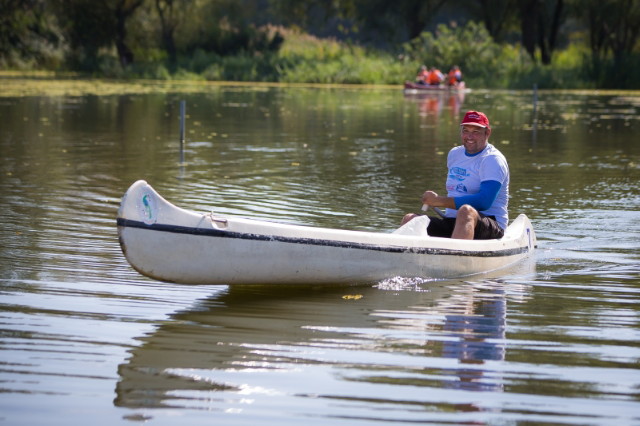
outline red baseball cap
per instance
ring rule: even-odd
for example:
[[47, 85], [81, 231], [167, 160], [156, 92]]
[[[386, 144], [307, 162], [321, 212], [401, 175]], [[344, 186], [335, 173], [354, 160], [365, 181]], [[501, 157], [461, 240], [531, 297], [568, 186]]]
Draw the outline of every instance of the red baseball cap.
[[480, 127], [485, 128], [490, 128], [489, 120], [485, 114], [481, 112], [475, 111], [468, 111], [465, 115], [462, 121], [461, 125], [471, 125]]

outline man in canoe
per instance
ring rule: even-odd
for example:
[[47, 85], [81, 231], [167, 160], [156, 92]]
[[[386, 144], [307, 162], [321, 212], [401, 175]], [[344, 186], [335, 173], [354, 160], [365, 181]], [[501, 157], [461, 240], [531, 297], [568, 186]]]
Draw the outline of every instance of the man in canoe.
[[462, 74], [460, 69], [458, 65], [454, 65], [450, 70], [448, 74], [448, 80], [447, 82], [449, 86], [457, 86], [462, 80]]
[[442, 72], [438, 69], [435, 67], [431, 67], [429, 71], [428, 72], [426, 80], [427, 85], [434, 86], [439, 86], [444, 80], [444, 76]]
[[425, 64], [420, 67], [420, 69], [416, 77], [416, 83], [425, 85], [427, 84], [427, 80], [429, 73], [428, 69]]
[[[510, 174], [507, 161], [503, 154], [488, 141], [491, 131], [489, 120], [484, 113], [476, 111], [468, 111], [461, 122], [461, 145], [451, 149], [447, 156], [448, 175], [446, 181], [447, 196], [442, 196], [431, 190], [427, 190], [422, 197], [422, 204], [433, 207], [446, 207], [445, 218], [432, 217], [426, 232], [431, 236], [464, 239], [493, 239], [502, 237], [508, 222], [508, 199]], [[417, 214], [409, 213], [402, 219], [402, 225], [418, 216]]]

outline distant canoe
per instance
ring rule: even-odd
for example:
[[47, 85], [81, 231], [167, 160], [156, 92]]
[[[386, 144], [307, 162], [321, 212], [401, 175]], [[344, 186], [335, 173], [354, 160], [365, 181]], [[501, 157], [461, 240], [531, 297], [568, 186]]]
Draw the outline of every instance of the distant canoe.
[[404, 86], [405, 91], [421, 93], [421, 92], [430, 93], [442, 93], [457, 92], [461, 92], [466, 90], [466, 86], [464, 82], [460, 82], [457, 86], [442, 85], [434, 86], [430, 85], [420, 84], [416, 82], [409, 81], [405, 81]]
[[426, 236], [427, 216], [422, 216], [393, 232], [370, 232], [324, 228], [287, 224], [209, 213], [197, 213], [181, 209], [168, 202], [143, 180], [134, 183], [124, 195], [117, 217], [118, 234], [122, 250], [130, 264], [140, 273], [158, 280], [187, 284], [347, 284], [381, 281], [395, 277], [441, 278], [460, 277], [497, 270], [527, 257], [534, 251], [536, 239], [533, 227], [525, 215], [518, 216], [507, 229], [503, 238], [492, 240], [459, 240]]

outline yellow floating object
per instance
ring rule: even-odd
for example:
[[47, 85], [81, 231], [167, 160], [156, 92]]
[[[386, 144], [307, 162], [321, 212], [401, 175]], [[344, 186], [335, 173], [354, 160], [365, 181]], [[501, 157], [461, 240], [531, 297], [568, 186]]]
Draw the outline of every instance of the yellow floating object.
[[362, 298], [364, 296], [360, 294], [356, 294], [358, 295], [346, 295], [342, 296], [343, 299], [348, 300], [358, 300]]

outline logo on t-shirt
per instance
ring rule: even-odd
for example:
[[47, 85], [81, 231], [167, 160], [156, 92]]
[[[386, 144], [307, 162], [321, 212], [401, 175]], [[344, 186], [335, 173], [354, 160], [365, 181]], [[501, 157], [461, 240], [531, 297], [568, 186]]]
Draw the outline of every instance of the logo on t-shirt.
[[466, 169], [459, 167], [452, 167], [449, 172], [449, 177], [456, 180], [461, 181], [465, 180], [467, 178], [466, 177], [470, 176]]
[[467, 190], [467, 187], [463, 184], [461, 183], [456, 186], [456, 191], [465, 193], [469, 192]]

